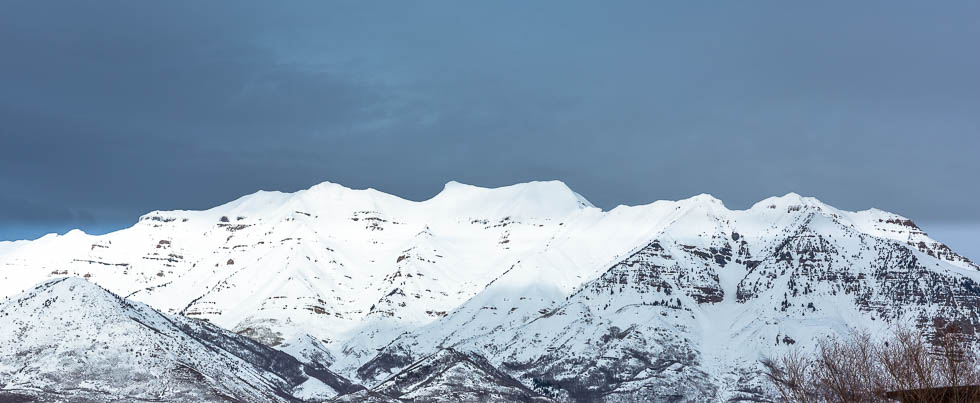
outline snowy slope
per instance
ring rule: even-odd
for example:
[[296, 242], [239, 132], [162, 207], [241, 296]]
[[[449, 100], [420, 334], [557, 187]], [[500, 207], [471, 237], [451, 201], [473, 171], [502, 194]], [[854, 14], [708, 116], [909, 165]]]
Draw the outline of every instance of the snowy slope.
[[487, 359], [477, 354], [460, 352], [452, 349], [442, 349], [422, 359], [376, 386], [373, 390], [378, 393], [395, 398], [419, 402], [457, 401], [474, 402], [480, 401], [491, 402], [546, 402], [550, 401], [490, 364]]
[[300, 398], [321, 400], [357, 390], [355, 385], [323, 368], [309, 367], [282, 353], [210, 325], [182, 317], [164, 315], [142, 304], [132, 303], [80, 278], [60, 278], [43, 283], [24, 293], [5, 299], [0, 306], [0, 400], [17, 397], [46, 400], [108, 400], [221, 401], [232, 400], [257, 402], [276, 401], [294, 401]]
[[766, 398], [757, 360], [796, 345], [813, 347], [815, 339], [830, 334], [845, 334], [851, 329], [868, 329], [880, 333], [901, 322], [928, 328], [953, 321], [974, 335], [980, 326], [980, 272], [962, 261], [944, 261], [910, 243], [862, 233], [862, 214], [844, 213], [811, 199], [789, 196], [768, 200], [744, 211], [729, 211], [713, 199], [696, 200], [649, 243], [556, 303], [525, 298], [526, 291], [512, 292], [515, 288], [487, 289], [488, 298], [474, 298], [440, 321], [402, 336], [357, 371], [360, 378], [371, 382], [421, 354], [447, 347], [483, 354], [526, 384], [561, 400], [691, 399], [695, 401]]
[[[435, 320], [477, 293], [484, 286], [525, 255], [541, 250], [562, 227], [562, 218], [586, 212], [595, 215], [602, 213], [560, 182], [538, 182], [493, 189], [481, 188], [450, 182], [440, 194], [425, 202], [413, 202], [371, 190], [352, 190], [329, 182], [292, 194], [260, 192], [206, 211], [153, 212], [143, 216], [135, 227], [102, 236], [90, 236], [75, 230], [63, 236], [52, 235], [30, 242], [0, 243], [0, 294], [18, 293], [46, 278], [67, 275], [83, 276], [120, 294], [149, 304], [164, 311], [205, 319], [289, 351], [344, 351], [354, 360], [363, 359], [403, 331]], [[358, 336], [353, 344], [340, 347], [354, 335]]]
[[311, 364], [325, 366], [373, 386], [449, 346], [464, 354], [477, 354], [536, 391], [560, 398], [641, 395], [676, 384], [674, 392], [662, 389], [664, 399], [683, 387], [721, 397], [758, 389], [756, 361], [762, 353], [860, 326], [882, 329], [901, 320], [917, 323], [955, 322], [975, 331], [976, 265], [931, 238], [906, 218], [876, 209], [849, 213], [795, 193], [766, 199], [745, 210], [731, 210], [709, 195], [602, 211], [560, 182], [534, 182], [492, 189], [451, 182], [434, 198], [416, 203], [374, 190], [355, 190], [327, 182], [296, 193], [259, 192], [205, 211], [160, 211], [147, 214], [134, 227], [98, 237], [75, 231], [31, 241], [0, 242], [0, 295], [12, 295], [46, 279], [67, 275], [83, 276], [108, 289], [168, 313], [203, 319], [281, 350]]

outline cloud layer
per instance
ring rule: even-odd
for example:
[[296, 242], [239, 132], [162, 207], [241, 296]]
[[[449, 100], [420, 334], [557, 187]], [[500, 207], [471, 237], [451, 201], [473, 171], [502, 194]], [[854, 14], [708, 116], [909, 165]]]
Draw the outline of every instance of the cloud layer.
[[980, 172], [980, 54], [972, 50], [980, 33], [979, 5], [971, 2], [943, 4], [823, 2], [819, 4], [694, 4], [541, 2], [479, 5], [444, 2], [367, 4], [332, 2], [289, 3], [197, 2], [155, 4], [120, 2], [42, 4], [26, 1], [0, 5], [0, 167], [0, 238], [24, 238], [78, 226], [96, 232], [127, 225], [142, 213], [153, 209], [206, 208], [259, 189], [297, 190], [327, 179], [354, 187], [372, 187], [413, 199], [428, 199], [448, 180], [493, 186], [535, 179], [561, 179], [602, 208], [711, 193], [737, 209], [767, 196], [795, 191], [847, 209], [882, 208], [920, 220], [940, 222], [980, 222], [980, 190], [974, 177]]

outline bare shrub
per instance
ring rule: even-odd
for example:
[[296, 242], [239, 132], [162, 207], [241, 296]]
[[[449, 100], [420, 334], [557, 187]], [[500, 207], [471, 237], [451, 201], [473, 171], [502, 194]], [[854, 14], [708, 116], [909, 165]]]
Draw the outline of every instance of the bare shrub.
[[874, 397], [879, 395], [882, 391], [882, 374], [875, 362], [876, 346], [870, 334], [863, 332], [859, 332], [846, 339], [836, 339], [822, 340], [818, 345], [815, 364], [812, 369], [817, 386], [820, 390], [819, 394], [829, 397], [831, 401], [850, 402], [858, 402], [875, 401]]
[[766, 358], [762, 360], [768, 378], [775, 386], [781, 398], [785, 401], [808, 403], [817, 401], [810, 386], [814, 384], [812, 367], [813, 361], [796, 348], [784, 356], [777, 358]]
[[899, 328], [889, 337], [878, 341], [867, 332], [857, 332], [845, 338], [831, 338], [820, 341], [812, 353], [807, 354], [795, 349], [782, 357], [762, 359], [764, 371], [784, 402], [892, 402], [897, 400], [905, 402], [943, 402], [980, 401], [980, 373], [975, 350], [964, 334], [954, 327], [937, 330], [931, 341], [923, 331]]

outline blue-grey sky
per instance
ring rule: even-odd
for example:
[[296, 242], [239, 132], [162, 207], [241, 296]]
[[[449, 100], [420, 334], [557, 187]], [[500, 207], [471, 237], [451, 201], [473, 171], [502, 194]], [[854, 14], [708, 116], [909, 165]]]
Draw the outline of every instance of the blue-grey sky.
[[427, 199], [451, 179], [489, 187], [536, 179], [561, 179], [602, 208], [710, 193], [739, 209], [760, 199], [793, 191], [851, 210], [876, 207], [906, 215], [958, 249], [980, 259], [980, 186], [980, 76], [980, 2], [779, 2], [435, 2], [58, 2], [9, 0], [0, 6], [0, 239], [31, 238], [76, 227], [97, 233], [128, 226], [150, 209], [204, 209], [259, 189], [296, 190], [326, 180], [354, 187], [372, 187], [412, 199]]

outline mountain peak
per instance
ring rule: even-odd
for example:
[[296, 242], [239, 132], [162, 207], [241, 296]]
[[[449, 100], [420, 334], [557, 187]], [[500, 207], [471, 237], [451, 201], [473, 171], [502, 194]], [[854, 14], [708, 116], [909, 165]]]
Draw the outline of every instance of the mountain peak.
[[775, 196], [764, 199], [754, 204], [750, 209], [751, 210], [762, 208], [777, 208], [781, 209], [793, 207], [816, 207], [821, 208], [828, 207], [825, 203], [813, 197], [806, 197], [794, 192], [790, 192], [782, 196]]
[[18, 295], [12, 296], [5, 305], [0, 307], [9, 313], [18, 312], [23, 316], [33, 317], [62, 316], [70, 316], [83, 307], [89, 312], [105, 320], [109, 318], [130, 314], [139, 308], [98, 285], [78, 277], [62, 277], [46, 281]]
[[529, 192], [537, 192], [559, 194], [572, 193], [578, 195], [562, 181], [558, 180], [536, 181], [523, 182], [514, 184], [497, 187], [486, 187], [468, 184], [453, 180], [451, 180], [444, 185], [443, 190], [440, 194], [447, 192], [516, 192], [520, 191]]
[[719, 199], [710, 194], [704, 193], [699, 194], [683, 200], [695, 203], [701, 203], [716, 204], [724, 207], [724, 203]]
[[82, 278], [71, 276], [73, 277], [64, 277], [51, 280], [41, 284], [38, 288], [47, 288], [53, 290], [72, 290], [79, 288], [88, 292], [100, 292], [109, 293], [104, 289], [98, 285]]
[[50, 294], [89, 298], [96, 297], [111, 297], [113, 294], [96, 284], [82, 278], [72, 276], [52, 279], [38, 284], [35, 288], [13, 298], [21, 300], [32, 297], [41, 292], [46, 292]]
[[443, 188], [443, 191], [447, 191], [451, 189], [460, 188], [476, 188], [477, 186], [467, 184], [453, 180], [451, 180], [445, 184]]
[[479, 215], [487, 213], [494, 216], [504, 216], [508, 215], [548, 217], [558, 215], [565, 215], [578, 210], [595, 207], [591, 202], [572, 190], [563, 182], [556, 180], [550, 181], [534, 181], [493, 188], [483, 187], [452, 181], [446, 183], [442, 191], [426, 202], [435, 204], [442, 208], [455, 210], [466, 209], [468, 215]]
[[527, 402], [550, 401], [532, 390], [494, 366], [483, 356], [473, 352], [464, 352], [446, 347], [414, 363], [407, 368], [376, 386], [374, 390], [389, 396], [410, 400], [433, 401], [523, 401]]

